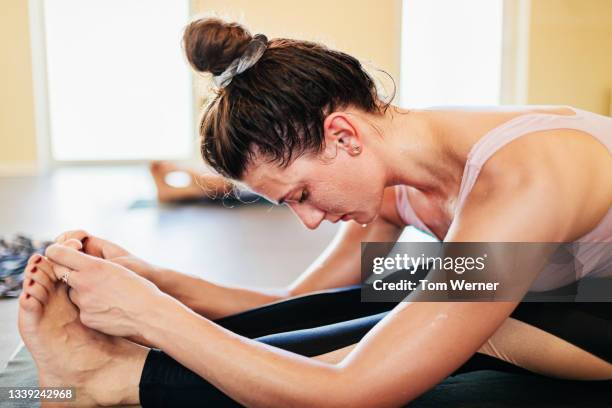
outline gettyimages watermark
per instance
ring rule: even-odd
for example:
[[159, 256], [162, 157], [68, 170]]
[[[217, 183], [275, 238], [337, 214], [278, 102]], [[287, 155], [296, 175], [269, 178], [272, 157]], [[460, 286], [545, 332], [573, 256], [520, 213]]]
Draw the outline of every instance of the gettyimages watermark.
[[599, 242], [561, 243], [483, 242], [473, 243], [409, 242], [389, 243], [370, 242], [361, 244], [361, 299], [366, 302], [432, 301], [507, 301], [552, 302], [612, 302], [612, 243]]

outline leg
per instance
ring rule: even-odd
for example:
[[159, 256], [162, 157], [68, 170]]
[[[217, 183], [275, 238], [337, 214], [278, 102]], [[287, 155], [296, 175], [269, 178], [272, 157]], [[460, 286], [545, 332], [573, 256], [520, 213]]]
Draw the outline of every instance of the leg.
[[[355, 344], [394, 307], [397, 303], [361, 303], [360, 285], [356, 285], [303, 296], [268, 305], [217, 320], [218, 324], [241, 335], [290, 351], [307, 356], [316, 356]], [[204, 403], [217, 407], [230, 407], [239, 405], [209, 383], [159, 350], [151, 350], [147, 357], [140, 384], [140, 400], [143, 407], [155, 406], [182, 405], [188, 406], [198, 403]], [[487, 369], [497, 368], [512, 371], [515, 367], [501, 360], [484, 355], [478, 359], [477, 367], [483, 367], [484, 362]]]
[[[538, 328], [540, 336], [534, 336], [532, 331], [517, 330], [517, 322], [524, 328], [541, 326], [582, 344], [593, 343], [592, 335], [599, 339], [596, 343], [600, 345], [600, 353], [612, 353], [612, 314], [607, 304], [594, 304], [588, 307], [570, 303], [562, 305], [551, 303], [522, 303], [512, 315], [479, 352], [451, 375], [481, 370], [495, 370], [516, 373], [533, 374], [538, 366], [528, 362], [543, 355], [525, 346], [535, 343], [541, 350], [557, 343], [556, 351], [569, 354], [555, 368], [574, 373], [578, 362], [587, 374], [582, 379], [612, 378], [610, 374], [598, 370], [611, 366], [608, 362], [596, 361], [589, 358], [598, 347], [592, 344], [582, 350], [564, 339]], [[355, 318], [351, 320], [288, 332], [278, 333], [269, 322], [277, 321], [284, 325], [277, 312], [284, 309], [289, 314], [292, 308], [290, 303], [280, 302], [223, 319], [217, 323], [232, 322], [236, 330], [244, 335], [258, 333], [249, 320], [254, 315], [269, 325], [262, 330], [271, 332], [256, 340], [293, 352], [312, 357], [343, 348], [358, 342], [364, 335], [386, 315], [385, 311], [372, 315]], [[144, 367], [140, 385], [140, 397], [142, 406], [165, 406], [170, 404], [187, 405], [205, 402], [217, 407], [231, 407], [239, 405], [210, 384], [160, 351], [151, 349]], [[364, 307], [358, 296], [351, 300], [347, 293], [359, 293], [359, 287], [341, 289], [334, 295], [330, 295], [331, 305], [327, 308], [334, 311], [333, 297], [337, 296], [342, 307]], [[586, 336], [568, 323], [575, 318], [577, 310], [582, 310], [582, 319], [598, 318], [597, 333], [591, 332]], [[559, 361], [558, 356], [548, 355], [545, 359], [539, 358], [539, 364], [553, 365]], [[566, 327], [565, 334], [559, 333], [559, 327]], [[553, 374], [550, 369], [542, 374]], [[579, 342], [579, 337], [585, 337], [585, 341]], [[573, 347], [571, 351], [566, 345]], [[302, 301], [308, 302], [308, 297]]]
[[[241, 335], [290, 351], [307, 356], [314, 356], [347, 346], [359, 341], [397, 303], [361, 303], [360, 285], [329, 290], [297, 297], [267, 305], [217, 320], [216, 323]], [[217, 407], [240, 406], [219, 390], [159, 350], [151, 350], [148, 354], [140, 383], [140, 400], [143, 407], [154, 406], [184, 405], [203, 404]]]
[[482, 347], [479, 352], [533, 372], [551, 377], [575, 380], [611, 380], [612, 376], [612, 316], [610, 304], [600, 302], [594, 303], [522, 303], [513, 314]]
[[[139, 403], [139, 392], [147, 393], [147, 378], [152, 377], [157, 380], [157, 374], [166, 373], [166, 389], [171, 389], [173, 384], [186, 390], [191, 389], [190, 384], [197, 383], [199, 397], [202, 384], [206, 384], [201, 378], [181, 366], [159, 351], [149, 353], [149, 349], [120, 338], [110, 337], [83, 326], [78, 319], [78, 311], [69, 300], [65, 285], [50, 280], [51, 272], [42, 269], [49, 267], [42, 261], [38, 265], [39, 271], [29, 272], [20, 301], [19, 320], [20, 332], [38, 367], [40, 386], [70, 386], [76, 388], [77, 405], [102, 405], [135, 404]], [[285, 302], [266, 306], [222, 319], [220, 323], [252, 337], [258, 333], [275, 333], [274, 321], [282, 327], [313, 327], [325, 322], [336, 321], [368, 314], [376, 310], [391, 309], [393, 304], [370, 304], [355, 308], [355, 302], [359, 303], [359, 287], [293, 298]], [[358, 340], [376, 322], [369, 318], [353, 326], [352, 335], [338, 330], [331, 334], [338, 347]], [[210, 401], [215, 401], [215, 394], [227, 403], [233, 401], [208, 384]], [[293, 337], [294, 348], [305, 347], [296, 340], [301, 336], [297, 335]], [[269, 344], [281, 345], [276, 339], [269, 339]], [[152, 368], [148, 370], [143, 369], [146, 359]], [[171, 401], [181, 401], [181, 396], [173, 395]], [[268, 326], [256, 327], [257, 323], [266, 323]], [[313, 314], [307, 314], [311, 306]], [[315, 336], [312, 341], [319, 341]]]
[[[214, 386], [161, 351], [153, 349], [148, 354], [142, 373], [140, 384], [140, 402], [143, 407], [192, 406], [237, 407], [241, 406]], [[324, 326], [265, 336], [255, 339], [261, 342], [306, 356], [313, 356], [344, 347], [359, 341], [387, 312], [383, 312], [376, 315], [368, 316]]]
[[[21, 299], [20, 330], [39, 367], [41, 385], [71, 384], [77, 386], [84, 403], [135, 403], [140, 395], [140, 402], [145, 406], [168, 403], [183, 404], [208, 402], [216, 406], [238, 406], [235, 402], [191, 371], [182, 366], [160, 351], [143, 348], [123, 340], [101, 335], [80, 325], [76, 311], [69, 301], [65, 292], [55, 290], [47, 294], [35, 284], [30, 291], [35, 296]], [[315, 355], [347, 346], [358, 341], [372, 327], [383, 318], [386, 312], [382, 312], [375, 315], [360, 317], [344, 322], [263, 337], [259, 341], [306, 355]], [[463, 372], [478, 369], [502, 369], [515, 366], [509, 363], [478, 352], [463, 368]], [[245, 312], [242, 319], [237, 315], [222, 319], [239, 327], [239, 321], [248, 322], [256, 315], [263, 319], [264, 309], [272, 316], [279, 310], [289, 313], [293, 309], [281, 302], [251, 311]], [[590, 313], [599, 318], [609, 332], [612, 320], [605, 309], [598, 308]], [[333, 297], [325, 300], [329, 310], [334, 310]], [[309, 302], [306, 298], [292, 304], [300, 307]], [[359, 287], [337, 292], [346, 294], [358, 291]], [[602, 340], [602, 344], [610, 344], [609, 338]], [[246, 335], [253, 327], [242, 329]], [[84, 367], [90, 367], [87, 374], [82, 373]], [[316, 324], [316, 320], [308, 322], [305, 326]], [[478, 357], [484, 357], [477, 364], [473, 364]], [[112, 365], [108, 363], [111, 357], [115, 360]], [[524, 310], [517, 309], [515, 317]], [[99, 383], [102, 378], [108, 382]], [[316, 296], [312, 299], [322, 299]]]
[[241, 313], [219, 319], [215, 322], [227, 329], [246, 337], [253, 338], [284, 332], [312, 328], [372, 315], [391, 310], [398, 303], [392, 302], [361, 302], [361, 285], [355, 285], [346, 287], [331, 289], [296, 297], [255, 308]]

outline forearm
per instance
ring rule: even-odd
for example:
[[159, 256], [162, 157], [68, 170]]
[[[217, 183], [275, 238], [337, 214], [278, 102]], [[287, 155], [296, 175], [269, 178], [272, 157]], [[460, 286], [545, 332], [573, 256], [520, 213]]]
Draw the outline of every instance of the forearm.
[[269, 303], [284, 299], [289, 296], [288, 290], [283, 288], [276, 290], [250, 289], [220, 285], [197, 277], [188, 275], [168, 269], [160, 269], [149, 278], [159, 289], [175, 298], [196, 312], [210, 319], [216, 319], [237, 313]]
[[308, 358], [237, 335], [194, 313], [170, 298], [164, 296], [155, 307], [156, 313], [150, 310], [139, 321], [139, 330], [149, 342], [159, 348], [243, 405], [250, 407], [321, 406], [344, 406], [353, 399], [342, 390], [347, 389], [345, 382], [345, 374], [340, 365], [334, 365]]

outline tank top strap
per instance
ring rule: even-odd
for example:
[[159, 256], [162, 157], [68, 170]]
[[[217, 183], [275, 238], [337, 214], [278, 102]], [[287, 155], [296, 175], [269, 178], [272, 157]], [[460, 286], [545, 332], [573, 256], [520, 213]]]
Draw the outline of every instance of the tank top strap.
[[406, 225], [411, 225], [418, 229], [435, 237], [435, 235], [422, 221], [417, 215], [411, 205], [408, 197], [407, 186], [403, 185], [396, 185], [395, 188], [396, 206], [399, 216]]
[[573, 108], [575, 115], [565, 115], [542, 113], [533, 113], [523, 114], [507, 121], [491, 130], [478, 140], [471, 149], [467, 157], [460, 186], [455, 209], [455, 215], [460, 212], [479, 175], [481, 168], [492, 155], [507, 144], [523, 135], [540, 131], [565, 128], [582, 130], [595, 135], [600, 133], [597, 124], [589, 124], [585, 119], [584, 111]]

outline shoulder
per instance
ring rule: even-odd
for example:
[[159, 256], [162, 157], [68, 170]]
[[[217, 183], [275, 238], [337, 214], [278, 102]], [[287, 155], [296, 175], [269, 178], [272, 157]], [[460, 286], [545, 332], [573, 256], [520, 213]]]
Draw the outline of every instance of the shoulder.
[[[530, 240], [535, 238], [569, 240], [584, 235], [599, 215], [603, 216], [610, 203], [602, 196], [586, 210], [585, 205], [602, 180], [600, 172], [594, 170], [591, 143], [593, 138], [583, 132], [566, 129], [533, 132], [522, 136], [499, 149], [484, 163], [477, 179], [459, 214], [456, 214], [449, 233], [467, 229], [472, 231], [493, 228], [489, 223], [495, 218], [496, 228], [508, 229], [502, 223], [519, 225], [526, 230], [522, 239]], [[483, 235], [495, 237], [496, 231], [488, 231]], [[498, 232], [500, 237], [505, 234]]]

